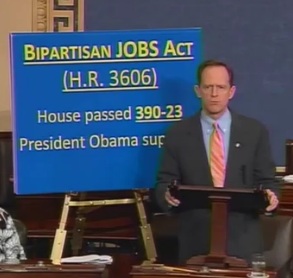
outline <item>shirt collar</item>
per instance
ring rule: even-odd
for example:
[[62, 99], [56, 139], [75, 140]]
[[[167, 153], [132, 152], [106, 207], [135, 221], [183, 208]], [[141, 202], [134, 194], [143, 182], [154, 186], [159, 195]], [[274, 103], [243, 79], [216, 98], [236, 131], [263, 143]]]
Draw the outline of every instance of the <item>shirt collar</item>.
[[222, 132], [226, 133], [229, 127], [230, 127], [231, 121], [231, 114], [228, 108], [221, 117], [216, 121], [210, 117], [202, 110], [201, 113], [201, 119], [204, 123], [208, 125], [209, 128], [212, 128], [213, 123], [217, 122]]

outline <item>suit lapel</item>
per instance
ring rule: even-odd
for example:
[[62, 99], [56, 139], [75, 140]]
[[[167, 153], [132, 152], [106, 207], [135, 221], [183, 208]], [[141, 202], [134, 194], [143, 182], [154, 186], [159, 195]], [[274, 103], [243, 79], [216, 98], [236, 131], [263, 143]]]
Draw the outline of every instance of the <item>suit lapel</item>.
[[241, 147], [243, 135], [243, 130], [241, 127], [241, 123], [237, 115], [232, 112], [231, 113], [232, 119], [231, 123], [230, 136], [229, 147], [228, 158], [226, 168], [226, 172], [225, 185], [228, 186], [233, 186], [233, 180], [234, 181], [233, 177], [236, 173], [235, 172], [235, 166], [239, 160], [239, 148]]
[[192, 119], [190, 128], [188, 133], [192, 141], [192, 145], [190, 146], [194, 146], [194, 150], [191, 152], [195, 154], [194, 161], [194, 165], [198, 165], [199, 162], [202, 166], [201, 169], [203, 170], [200, 173], [196, 171], [196, 175], [200, 175], [202, 177], [206, 180], [206, 184], [213, 184], [209, 165], [208, 158], [204, 142], [202, 128], [200, 120], [200, 113], [197, 113]]

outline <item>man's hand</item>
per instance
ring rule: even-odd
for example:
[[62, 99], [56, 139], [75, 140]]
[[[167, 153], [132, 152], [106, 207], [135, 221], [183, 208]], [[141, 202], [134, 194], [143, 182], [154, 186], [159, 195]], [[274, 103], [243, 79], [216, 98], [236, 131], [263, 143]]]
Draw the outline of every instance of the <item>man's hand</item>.
[[270, 191], [272, 190], [267, 189], [266, 192], [270, 205], [266, 208], [266, 211], [270, 212], [271, 211], [272, 211], [277, 208], [277, 207], [279, 203], [279, 201], [277, 197], [274, 192]]
[[168, 189], [165, 194], [165, 199], [169, 205], [177, 207], [180, 203], [181, 202], [177, 199], [171, 196], [170, 192]]

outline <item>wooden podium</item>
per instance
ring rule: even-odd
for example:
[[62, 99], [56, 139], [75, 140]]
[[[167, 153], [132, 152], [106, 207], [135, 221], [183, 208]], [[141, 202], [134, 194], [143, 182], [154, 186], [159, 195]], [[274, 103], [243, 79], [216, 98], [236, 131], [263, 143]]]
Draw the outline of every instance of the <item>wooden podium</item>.
[[[229, 188], [217, 188], [205, 186], [181, 185], [174, 185], [170, 187], [171, 195], [180, 200], [181, 204], [174, 209], [174, 213], [187, 210], [204, 208], [211, 209], [212, 214], [211, 225], [211, 241], [209, 254], [205, 256], [195, 256], [188, 260], [185, 267], [173, 267], [161, 265], [148, 265], [134, 266], [130, 274], [130, 278], [148, 278], [157, 277], [163, 278], [167, 277], [178, 278], [189, 277], [206, 278], [210, 277], [214, 278], [227, 277], [248, 277], [251, 271], [246, 261], [239, 258], [228, 256], [226, 252], [228, 213], [230, 211], [257, 211], [262, 213], [268, 204], [265, 193], [261, 188], [257, 189]], [[276, 273], [271, 270], [268, 274], [270, 278], [276, 277]]]
[[170, 188], [171, 194], [182, 202], [178, 208], [179, 211], [200, 208], [210, 208], [212, 213], [211, 220], [211, 232], [210, 251], [208, 255], [204, 256], [197, 256], [193, 257], [186, 262], [187, 266], [203, 265], [211, 267], [224, 268], [234, 267], [239, 268], [247, 267], [248, 265], [246, 261], [239, 258], [228, 256], [226, 252], [228, 213], [230, 211], [241, 211], [243, 212], [249, 210], [257, 211], [261, 213], [267, 205], [266, 195], [262, 189], [224, 188], [218, 188], [203, 186], [176, 185]]

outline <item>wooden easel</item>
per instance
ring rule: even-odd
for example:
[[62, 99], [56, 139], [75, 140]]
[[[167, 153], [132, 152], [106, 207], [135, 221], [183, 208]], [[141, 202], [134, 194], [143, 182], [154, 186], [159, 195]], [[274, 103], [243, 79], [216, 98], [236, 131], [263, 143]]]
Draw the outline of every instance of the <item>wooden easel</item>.
[[[71, 207], [78, 207], [76, 222], [73, 232], [75, 250], [73, 250], [76, 256], [78, 250], [82, 244], [82, 239], [86, 220], [84, 215], [81, 210], [87, 208], [96, 208], [100, 206], [119, 205], [126, 205], [135, 204], [137, 209], [140, 222], [140, 228], [142, 236], [144, 248], [146, 253], [146, 259], [143, 264], [153, 264], [156, 260], [157, 255], [152, 232], [150, 224], [148, 224], [145, 210], [143, 202], [143, 196], [144, 194], [142, 190], [135, 190], [133, 198], [132, 198], [101, 200], [85, 200], [85, 193], [77, 194], [65, 194], [64, 202], [58, 229], [56, 229], [53, 246], [50, 259], [52, 260], [52, 264], [60, 265], [66, 239], [67, 233], [66, 227], [69, 213]], [[79, 195], [79, 201], [73, 201], [72, 197]]]

